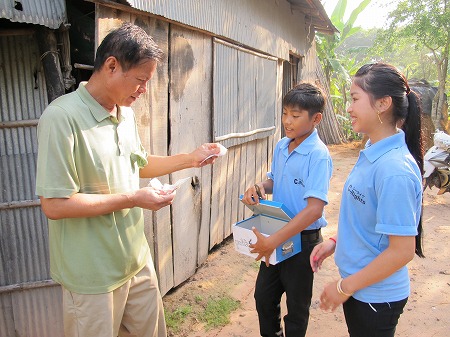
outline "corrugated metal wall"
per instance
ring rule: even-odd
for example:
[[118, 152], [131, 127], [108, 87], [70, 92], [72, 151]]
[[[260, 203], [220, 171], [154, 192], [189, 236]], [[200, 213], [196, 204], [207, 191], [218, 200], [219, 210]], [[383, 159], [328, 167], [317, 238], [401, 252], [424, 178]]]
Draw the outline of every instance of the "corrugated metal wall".
[[0, 168], [1, 172], [0, 187], [0, 336], [56, 336], [52, 330], [60, 331], [56, 303], [60, 301], [58, 288], [49, 280], [49, 261], [47, 236], [47, 222], [40, 209], [35, 192], [35, 180], [37, 145], [36, 132], [37, 121], [47, 104], [46, 88], [36, 41], [31, 32], [30, 35], [0, 36]]
[[290, 4], [285, 0], [248, 0], [244, 1], [238, 0], [215, 1], [207, 0], [168, 0], [127, 0], [132, 7], [199, 29], [209, 32], [216, 36], [223, 36], [236, 42], [285, 60], [289, 60], [289, 53], [306, 54], [304, 42], [306, 38], [305, 24], [304, 17], [292, 12]]
[[277, 62], [276, 58], [263, 55], [214, 38], [214, 77], [213, 81], [214, 91], [214, 136], [213, 141], [219, 142], [226, 147], [233, 146], [272, 135], [275, 131], [276, 116]]
[[6, 0], [0, 0], [0, 17], [3, 18], [8, 19], [13, 22], [39, 24], [54, 29], [60, 28], [61, 23], [66, 22], [66, 5], [65, 0], [20, 0], [16, 1]]

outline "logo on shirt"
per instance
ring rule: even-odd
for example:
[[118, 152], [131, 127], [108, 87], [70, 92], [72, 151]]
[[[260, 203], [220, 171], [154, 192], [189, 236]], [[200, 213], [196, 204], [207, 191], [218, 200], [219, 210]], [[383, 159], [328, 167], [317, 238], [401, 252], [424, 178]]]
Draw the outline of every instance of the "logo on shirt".
[[365, 195], [360, 192], [355, 188], [351, 185], [349, 185], [348, 188], [348, 192], [352, 195], [355, 200], [360, 202], [363, 204], [365, 204]]
[[305, 185], [302, 179], [300, 178], [295, 178], [294, 180], [294, 184], [301, 185], [304, 187], [305, 187]]

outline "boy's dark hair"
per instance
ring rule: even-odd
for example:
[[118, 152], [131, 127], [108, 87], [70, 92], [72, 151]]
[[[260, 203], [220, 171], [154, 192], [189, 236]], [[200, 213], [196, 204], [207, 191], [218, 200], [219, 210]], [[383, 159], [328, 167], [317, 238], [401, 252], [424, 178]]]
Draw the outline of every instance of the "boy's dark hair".
[[97, 49], [94, 65], [94, 72], [100, 70], [102, 66], [108, 57], [113, 56], [116, 58], [125, 71], [137, 65], [141, 62], [149, 59], [157, 61], [161, 60], [164, 54], [151, 37], [141, 28], [135, 25], [128, 23], [124, 23], [122, 26], [112, 31], [106, 36]]
[[302, 82], [291, 89], [284, 97], [282, 103], [282, 107], [297, 107], [308, 111], [309, 116], [311, 117], [317, 112], [323, 113], [325, 105], [325, 96], [320, 88], [312, 83]]

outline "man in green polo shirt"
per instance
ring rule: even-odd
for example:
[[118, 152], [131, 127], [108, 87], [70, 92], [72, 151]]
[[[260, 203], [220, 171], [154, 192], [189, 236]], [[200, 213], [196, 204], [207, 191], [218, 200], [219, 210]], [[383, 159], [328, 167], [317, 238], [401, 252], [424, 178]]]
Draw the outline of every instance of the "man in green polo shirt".
[[181, 169], [211, 164], [215, 158], [203, 160], [211, 155], [219, 153], [218, 144], [204, 144], [190, 153], [164, 157], [147, 155], [140, 141], [134, 115], [130, 105], [146, 91], [147, 82], [151, 79], [162, 56], [162, 52], [150, 37], [139, 27], [129, 24], [125, 24], [107, 35], [97, 50], [93, 75], [74, 92], [59, 97], [46, 108], [40, 119], [38, 129], [38, 155], [36, 193], [40, 196], [43, 211], [49, 219], [50, 262], [52, 278], [62, 285], [64, 329], [66, 337], [166, 336], [166, 331], [161, 297], [149, 248], [144, 234], [143, 209], [157, 210], [172, 203], [175, 195], [162, 193], [150, 187], [139, 188], [139, 177], [146, 178], [161, 176]]

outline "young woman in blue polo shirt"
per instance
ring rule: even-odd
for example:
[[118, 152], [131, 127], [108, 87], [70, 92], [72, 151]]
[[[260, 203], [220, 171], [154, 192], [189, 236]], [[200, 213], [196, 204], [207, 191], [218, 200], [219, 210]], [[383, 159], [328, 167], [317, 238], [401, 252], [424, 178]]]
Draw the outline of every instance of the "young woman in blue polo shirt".
[[406, 265], [413, 259], [415, 251], [422, 258], [421, 237], [422, 186], [423, 151], [421, 129], [420, 107], [418, 97], [409, 87], [406, 79], [394, 66], [381, 63], [363, 65], [356, 73], [350, 91], [352, 99], [348, 109], [354, 131], [368, 135], [369, 140], [360, 155], [344, 186], [339, 218], [338, 234], [314, 248], [310, 258], [312, 269], [317, 272], [325, 258], [335, 252], [335, 259], [341, 278], [337, 281], [327, 284], [321, 296], [321, 309], [334, 310], [342, 303], [350, 337], [381, 337], [394, 336], [397, 323], [410, 294], [410, 282]]

